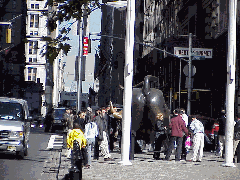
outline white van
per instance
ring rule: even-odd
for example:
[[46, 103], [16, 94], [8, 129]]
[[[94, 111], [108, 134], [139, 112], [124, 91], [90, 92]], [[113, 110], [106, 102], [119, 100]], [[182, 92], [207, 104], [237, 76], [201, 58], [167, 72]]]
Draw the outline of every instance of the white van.
[[16, 153], [17, 156], [22, 159], [25, 155], [26, 157], [28, 153], [28, 147], [30, 131], [30, 123], [32, 119], [29, 115], [28, 106], [27, 101], [22, 99], [10, 98], [4, 97], [0, 97], [0, 151], [5, 152], [7, 151], [10, 152]]

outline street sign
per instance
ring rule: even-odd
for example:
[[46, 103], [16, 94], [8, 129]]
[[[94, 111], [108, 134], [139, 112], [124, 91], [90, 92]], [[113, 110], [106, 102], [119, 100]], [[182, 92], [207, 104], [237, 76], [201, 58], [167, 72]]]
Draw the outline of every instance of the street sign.
[[[188, 64], [184, 66], [183, 71], [186, 76], [188, 76], [189, 72], [189, 68]], [[194, 65], [191, 66], [192, 68], [191, 72], [192, 74], [193, 77], [196, 73], [196, 67]]]
[[83, 56], [88, 56], [88, 37], [84, 37], [83, 48]]
[[192, 56], [192, 60], [205, 60], [205, 56]]
[[[212, 49], [204, 48], [192, 48], [192, 54], [194, 54], [194, 56], [204, 56], [206, 58], [212, 58]], [[179, 57], [189, 57], [189, 52], [188, 54], [189, 48], [181, 47], [174, 47], [174, 55], [178, 56]]]

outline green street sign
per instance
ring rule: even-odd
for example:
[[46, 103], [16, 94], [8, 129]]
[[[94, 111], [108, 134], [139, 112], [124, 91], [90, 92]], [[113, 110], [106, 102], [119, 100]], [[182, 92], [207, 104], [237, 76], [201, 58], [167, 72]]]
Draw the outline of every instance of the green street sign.
[[205, 56], [192, 56], [192, 60], [205, 60]]

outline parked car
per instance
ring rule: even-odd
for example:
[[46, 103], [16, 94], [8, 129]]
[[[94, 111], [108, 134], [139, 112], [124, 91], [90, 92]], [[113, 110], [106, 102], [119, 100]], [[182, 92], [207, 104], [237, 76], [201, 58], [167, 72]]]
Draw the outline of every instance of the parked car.
[[9, 152], [16, 153], [17, 157], [22, 159], [25, 156], [27, 156], [28, 152], [29, 137], [30, 131], [30, 123], [32, 119], [32, 118], [29, 114], [27, 101], [22, 99], [10, 98], [4, 97], [0, 97], [0, 151], [5, 152]]
[[67, 123], [65, 119], [64, 120], [64, 115], [66, 111], [66, 108], [62, 107], [60, 108], [54, 108], [53, 111], [52, 118], [53, 116], [51, 127], [51, 129], [52, 127], [51, 132], [55, 132], [55, 130], [62, 130], [64, 131], [66, 129], [67, 125]]

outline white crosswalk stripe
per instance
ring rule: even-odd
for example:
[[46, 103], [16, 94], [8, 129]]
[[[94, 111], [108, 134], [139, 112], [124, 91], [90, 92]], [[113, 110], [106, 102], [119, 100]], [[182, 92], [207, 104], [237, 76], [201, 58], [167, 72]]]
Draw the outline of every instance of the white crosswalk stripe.
[[47, 149], [60, 149], [58, 148], [63, 146], [63, 136], [57, 135], [51, 135], [50, 140], [49, 138]]

